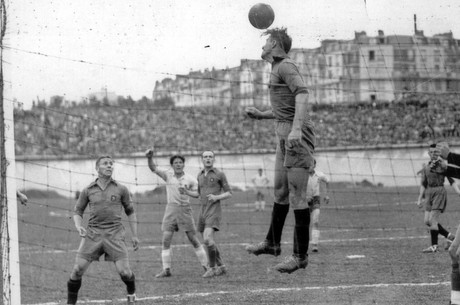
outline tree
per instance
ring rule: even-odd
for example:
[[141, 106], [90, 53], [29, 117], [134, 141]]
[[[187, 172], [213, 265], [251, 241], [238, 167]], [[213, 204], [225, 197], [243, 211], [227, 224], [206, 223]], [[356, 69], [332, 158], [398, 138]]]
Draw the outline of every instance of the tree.
[[173, 99], [171, 97], [167, 96], [155, 100], [153, 104], [154, 108], [167, 109], [171, 109], [175, 108], [175, 103]]

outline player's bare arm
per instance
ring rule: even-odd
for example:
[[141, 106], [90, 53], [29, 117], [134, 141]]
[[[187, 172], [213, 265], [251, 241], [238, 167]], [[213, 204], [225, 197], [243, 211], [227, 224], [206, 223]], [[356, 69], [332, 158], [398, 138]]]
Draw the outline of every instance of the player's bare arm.
[[212, 203], [219, 200], [223, 200], [228, 199], [232, 197], [232, 193], [230, 192], [225, 192], [218, 195], [211, 194], [207, 195], [208, 200]]
[[417, 202], [418, 203], [416, 203], [419, 208], [423, 205], [421, 205], [423, 199], [424, 193], [425, 195], [425, 189], [426, 189], [422, 184], [420, 187], [419, 196]]
[[293, 147], [300, 144], [301, 136], [301, 130], [304, 119], [308, 111], [308, 97], [309, 97], [308, 93], [298, 93], [295, 98], [295, 113], [292, 128], [290, 133], [288, 137], [288, 143]]
[[198, 190], [195, 188], [193, 189], [186, 186], [180, 186], [179, 189], [180, 193], [183, 194], [187, 195], [194, 198], [198, 198], [199, 196]]
[[132, 214], [128, 216], [128, 220], [132, 235], [132, 243], [134, 251], [138, 250], [139, 246], [139, 242], [137, 228], [137, 218], [136, 213], [132, 213]]
[[165, 181], [166, 181], [167, 177], [165, 172], [158, 169], [153, 159], [154, 154], [154, 150], [153, 145], [146, 150], [145, 155], [147, 157], [149, 169], [156, 174]]
[[83, 220], [81, 216], [77, 214], [73, 216], [74, 224], [78, 232], [81, 237], [86, 237], [86, 233], [87, 234], [86, 230], [82, 225]]
[[270, 109], [265, 111], [261, 111], [258, 109], [254, 107], [246, 107], [245, 110], [245, 112], [249, 118], [254, 119], [260, 120], [263, 119], [274, 119], [273, 111]]

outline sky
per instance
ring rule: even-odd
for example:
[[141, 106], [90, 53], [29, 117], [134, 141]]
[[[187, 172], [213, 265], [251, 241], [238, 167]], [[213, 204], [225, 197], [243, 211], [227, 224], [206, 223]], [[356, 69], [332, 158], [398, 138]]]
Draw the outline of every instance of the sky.
[[[239, 66], [241, 59], [259, 59], [266, 37], [261, 36], [262, 31], [252, 27], [248, 20], [249, 8], [260, 1], [238, 0], [168, 0], [5, 0], [7, 4], [7, 24], [3, 56], [4, 64], [5, 96], [7, 100], [16, 100], [27, 110], [37, 99], [49, 101], [50, 96], [60, 95], [71, 101], [79, 101], [104, 87], [118, 95], [129, 96], [136, 100], [144, 96], [151, 98], [155, 83], [167, 77], [174, 78], [176, 74], [188, 74], [191, 70], [220, 69]], [[386, 35], [412, 35], [414, 31], [413, 15], [417, 14], [417, 28], [424, 31], [426, 36], [452, 31], [455, 38], [460, 39], [460, 0], [265, 0], [275, 10], [275, 20], [271, 27], [286, 27], [293, 40], [293, 48], [317, 48], [323, 39], [353, 39], [355, 31], [366, 31], [369, 36], [376, 36], [378, 30], [383, 30]]]

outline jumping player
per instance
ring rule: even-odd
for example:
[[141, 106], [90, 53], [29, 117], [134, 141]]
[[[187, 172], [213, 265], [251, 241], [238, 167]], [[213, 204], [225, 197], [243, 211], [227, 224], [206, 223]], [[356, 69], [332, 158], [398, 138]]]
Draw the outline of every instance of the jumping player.
[[291, 48], [292, 40], [285, 28], [274, 28], [264, 32], [268, 37], [265, 44], [262, 48], [262, 58], [270, 63], [272, 67], [270, 78], [270, 94], [271, 110], [261, 111], [254, 107], [246, 107], [246, 112], [249, 117], [255, 119], [275, 119], [275, 130], [277, 141], [274, 186], [274, 202], [271, 221], [265, 240], [258, 244], [250, 245], [245, 248], [248, 252], [256, 255], [267, 254], [278, 256], [281, 252], [280, 242], [285, 221], [290, 205], [294, 211], [295, 221], [293, 254], [274, 267], [276, 271], [291, 273], [300, 268], [306, 268], [308, 260], [310, 213], [305, 191], [308, 183], [308, 170], [313, 166], [315, 141], [314, 127], [307, 110], [309, 93], [305, 83], [294, 61], [289, 58], [287, 54]]
[[207, 270], [207, 255], [204, 248], [199, 241], [196, 235], [196, 229], [190, 204], [190, 196], [197, 197], [197, 180], [192, 176], [184, 172], [184, 166], [185, 158], [180, 155], [175, 155], [170, 158], [170, 163], [172, 170], [166, 171], [158, 169], [153, 160], [154, 149], [151, 147], [145, 152], [150, 170], [156, 174], [166, 182], [167, 203], [162, 223], [162, 229], [163, 233], [162, 240], [162, 250], [161, 254], [163, 269], [156, 277], [159, 278], [171, 276], [171, 251], [170, 247], [174, 232], [179, 230], [179, 228], [183, 228], [190, 242], [195, 249], [195, 253], [204, 269]]
[[[430, 228], [431, 246], [421, 251], [424, 253], [429, 253], [438, 252], [438, 233], [450, 241], [454, 240], [454, 235], [448, 232], [439, 222], [439, 218], [446, 208], [447, 200], [447, 193], [444, 184], [446, 176], [442, 174], [436, 173], [431, 171], [430, 163], [436, 161], [439, 156], [436, 148], [436, 144], [431, 144], [429, 150], [430, 161], [428, 165], [423, 168], [419, 195], [417, 203], [418, 207], [421, 207], [423, 198], [425, 198], [425, 209], [424, 222]], [[452, 178], [446, 177], [458, 195], [460, 191], [455, 181]]]
[[[114, 160], [108, 155], [97, 158], [96, 169], [99, 177], [82, 191], [75, 207], [75, 213], [73, 218], [75, 226], [82, 239], [77, 253], [74, 267], [67, 283], [68, 291], [67, 304], [76, 304], [82, 281], [82, 277], [92, 261], [97, 261], [101, 255], [105, 254], [105, 260], [114, 262], [117, 270], [122, 280], [127, 286], [127, 304], [135, 304], [135, 277], [129, 266], [128, 251], [125, 242], [125, 231], [122, 221], [122, 209], [127, 214], [132, 236], [132, 243], [134, 250], [138, 250], [139, 242], [137, 235], [137, 220], [130, 194], [127, 188], [112, 178]], [[88, 205], [90, 213], [86, 230], [82, 225], [83, 214]]]

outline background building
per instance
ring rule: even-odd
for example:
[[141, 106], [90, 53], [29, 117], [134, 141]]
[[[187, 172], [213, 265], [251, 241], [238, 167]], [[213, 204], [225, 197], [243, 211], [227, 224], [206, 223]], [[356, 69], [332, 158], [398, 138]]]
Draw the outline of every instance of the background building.
[[[451, 93], [460, 91], [460, 41], [454, 38], [452, 32], [427, 37], [415, 27], [413, 36], [405, 35], [394, 35], [386, 36], [383, 31], [378, 31], [378, 36], [369, 36], [364, 32], [356, 32], [353, 40], [323, 40], [319, 48], [309, 49], [292, 49], [288, 55], [299, 64], [299, 68], [311, 90], [312, 99], [317, 103], [331, 104], [338, 103], [387, 101], [397, 100], [407, 94], [420, 93]], [[208, 105], [245, 106], [251, 105], [262, 106], [269, 105], [268, 89], [270, 66], [265, 61], [243, 59], [238, 67], [221, 70], [215, 69], [195, 72], [191, 72], [187, 75], [178, 75], [175, 80], [168, 78], [156, 83], [152, 100], [168, 96], [174, 100], [176, 106]]]

